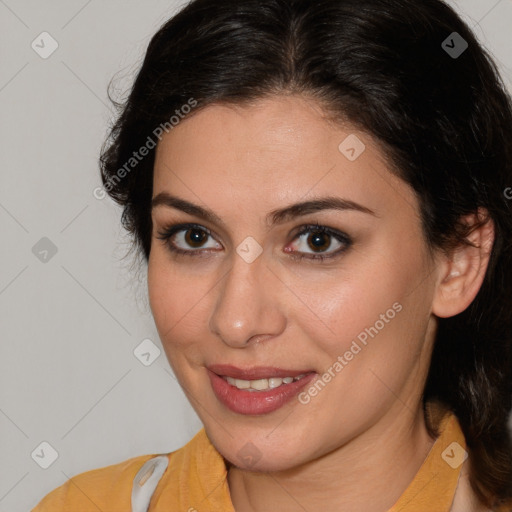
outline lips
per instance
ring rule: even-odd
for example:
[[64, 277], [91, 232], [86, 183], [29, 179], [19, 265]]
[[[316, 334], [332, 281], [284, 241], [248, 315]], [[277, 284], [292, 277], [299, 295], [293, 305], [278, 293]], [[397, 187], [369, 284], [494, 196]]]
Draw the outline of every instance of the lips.
[[293, 377], [314, 372], [312, 369], [302, 369], [298, 370], [288, 369], [266, 366], [255, 367], [244, 369], [229, 365], [216, 364], [206, 367], [212, 372], [221, 377], [230, 377], [241, 380], [253, 380], [275, 378], [280, 378]]
[[298, 373], [294, 371], [265, 367], [253, 368], [249, 370], [237, 369], [238, 373], [233, 372], [233, 367], [216, 367], [216, 371], [221, 371], [221, 376], [209, 369], [207, 373], [213, 390], [220, 403], [235, 413], [245, 415], [256, 415], [267, 414], [277, 410], [289, 403], [309, 384], [316, 378], [316, 372], [310, 372], [301, 378], [272, 389], [260, 390], [239, 389], [235, 386], [228, 383], [222, 375], [226, 372], [238, 375], [244, 375], [246, 380], [248, 375], [257, 375], [264, 379], [270, 375], [280, 375], [284, 372]]

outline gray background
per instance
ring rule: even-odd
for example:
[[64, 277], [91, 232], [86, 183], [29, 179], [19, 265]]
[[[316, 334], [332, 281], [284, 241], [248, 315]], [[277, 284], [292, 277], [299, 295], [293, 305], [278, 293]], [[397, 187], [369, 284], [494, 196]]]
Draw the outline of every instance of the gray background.
[[[2, 234], [0, 276], [0, 512], [29, 511], [45, 494], [80, 472], [120, 462], [138, 455], [173, 451], [186, 443], [202, 426], [176, 381], [163, 352], [148, 367], [135, 357], [134, 349], [146, 338], [161, 348], [146, 298], [145, 268], [138, 276], [123, 257], [129, 244], [120, 224], [120, 209], [109, 199], [97, 200], [92, 191], [100, 184], [97, 157], [113, 113], [106, 95], [108, 82], [115, 74], [120, 92], [127, 91], [150, 39], [159, 26], [178, 9], [182, 2], [159, 0], [149, 2], [81, 0], [0, 0], [0, 141], [0, 230]], [[508, 87], [512, 89], [512, 0], [466, 0], [453, 3], [496, 57]], [[58, 49], [45, 60], [30, 46], [34, 40], [47, 52], [51, 41], [37, 38], [45, 30], [58, 42]], [[39, 466], [51, 463], [51, 449], [41, 443], [48, 442], [59, 455], [46, 470]]]

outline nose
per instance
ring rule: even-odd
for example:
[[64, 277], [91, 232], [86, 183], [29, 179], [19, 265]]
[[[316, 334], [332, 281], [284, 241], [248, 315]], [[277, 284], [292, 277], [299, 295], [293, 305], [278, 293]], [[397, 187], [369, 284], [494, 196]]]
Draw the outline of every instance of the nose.
[[267, 338], [277, 336], [285, 329], [286, 319], [279, 296], [281, 282], [267, 265], [263, 253], [249, 264], [237, 254], [234, 255], [232, 267], [225, 275], [216, 288], [218, 295], [210, 318], [209, 327], [212, 332], [221, 338], [224, 343], [233, 348], [242, 348]]

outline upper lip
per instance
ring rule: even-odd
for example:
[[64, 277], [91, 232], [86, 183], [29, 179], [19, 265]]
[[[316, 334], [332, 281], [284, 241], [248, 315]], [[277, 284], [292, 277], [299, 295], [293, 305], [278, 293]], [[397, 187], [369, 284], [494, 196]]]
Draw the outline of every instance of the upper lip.
[[313, 372], [313, 370], [299, 370], [285, 369], [268, 366], [263, 366], [248, 368], [239, 368], [231, 365], [221, 364], [206, 366], [212, 372], [220, 376], [225, 376], [243, 380], [255, 380], [267, 378], [277, 378], [294, 377]]

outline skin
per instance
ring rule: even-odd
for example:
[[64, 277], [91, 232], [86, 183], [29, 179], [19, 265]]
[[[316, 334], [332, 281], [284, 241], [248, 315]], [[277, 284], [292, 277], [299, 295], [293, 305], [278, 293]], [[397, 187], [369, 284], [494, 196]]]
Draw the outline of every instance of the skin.
[[[418, 200], [410, 187], [390, 172], [383, 150], [372, 137], [348, 123], [336, 124], [327, 120], [318, 103], [302, 95], [266, 97], [246, 106], [210, 105], [190, 116], [163, 137], [158, 146], [154, 170], [153, 197], [164, 191], [214, 211], [223, 220], [224, 226], [163, 205], [152, 209], [153, 235], [148, 267], [148, 290], [151, 309], [166, 355], [179, 381], [205, 427], [209, 439], [226, 460], [231, 498], [237, 512], [318, 510], [331, 511], [388, 510], [410, 484], [435, 441], [427, 434], [421, 404], [438, 318], [455, 315], [470, 304], [481, 285], [493, 239], [492, 222], [472, 234], [472, 240], [482, 243], [479, 249], [462, 249], [452, 256], [437, 253], [430, 259], [421, 231]], [[263, 366], [315, 370], [320, 378], [363, 330], [374, 324], [396, 301], [403, 307], [306, 406], [294, 400], [274, 412], [251, 417], [234, 413], [219, 402], [211, 387], [205, 366], [219, 362], [241, 367]], [[354, 211], [323, 210], [268, 228], [265, 222], [266, 213], [293, 203], [327, 195], [346, 198], [373, 210], [375, 215]], [[296, 237], [299, 226], [316, 223], [347, 234], [354, 242], [341, 254], [325, 261], [293, 260], [286, 249], [308, 255], [333, 253], [344, 245], [328, 235], [322, 250], [310, 244], [315, 232]], [[202, 252], [204, 257], [173, 254], [157, 234], [170, 224], [193, 222], [212, 231], [201, 244], [187, 245], [183, 230], [172, 239], [180, 249]], [[349, 161], [337, 148], [349, 134], [356, 134], [367, 148], [355, 161]], [[250, 235], [264, 251], [249, 264], [235, 250]], [[248, 441], [256, 446], [261, 458], [251, 467], [236, 455]]]

